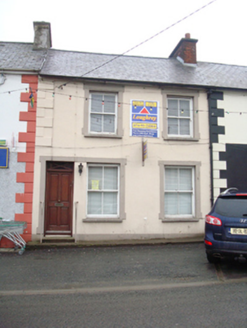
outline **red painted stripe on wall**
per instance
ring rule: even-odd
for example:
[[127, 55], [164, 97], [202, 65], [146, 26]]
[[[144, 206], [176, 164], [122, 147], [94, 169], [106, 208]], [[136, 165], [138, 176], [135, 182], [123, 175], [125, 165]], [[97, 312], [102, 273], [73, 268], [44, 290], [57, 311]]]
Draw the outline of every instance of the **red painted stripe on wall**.
[[29, 122], [31, 121], [27, 122], [27, 132], [34, 132], [35, 134], [36, 128], [36, 122]]
[[32, 203], [32, 198], [33, 194], [31, 193], [17, 193], [16, 196], [16, 203]]
[[31, 183], [29, 182], [33, 183], [33, 173], [28, 173], [18, 172], [17, 175], [16, 181], [22, 183], [27, 183], [25, 182]]
[[36, 113], [34, 112], [27, 111], [29, 112], [20, 112], [19, 120], [21, 121], [25, 121], [28, 122], [32, 121], [36, 122]]
[[17, 154], [18, 162], [25, 162], [34, 163], [34, 152], [27, 152], [25, 153], [19, 153]]
[[31, 224], [32, 220], [32, 214], [15, 214], [15, 219], [18, 221], [24, 221]]
[[19, 142], [30, 142], [35, 143], [35, 134], [33, 131], [32, 133], [26, 132], [20, 132], [19, 135], [19, 139], [18, 137]]
[[34, 163], [26, 163], [26, 171], [27, 173], [34, 172]]
[[[15, 214], [15, 219], [28, 222], [28, 233], [24, 232], [24, 239], [27, 241], [31, 241], [32, 221], [33, 193], [34, 163], [35, 146], [36, 124], [37, 95], [38, 83], [38, 76], [30, 75], [22, 75], [22, 83], [28, 83], [29, 87], [26, 92], [21, 93], [20, 98], [20, 102], [27, 102], [27, 106], [28, 108], [27, 112], [20, 112], [20, 121], [27, 121], [27, 133], [23, 132], [19, 133], [19, 142], [26, 142], [26, 153], [18, 153], [18, 162], [26, 162], [26, 168], [24, 174], [23, 172], [17, 173], [16, 181], [24, 183], [24, 194], [16, 194], [16, 202], [20, 202], [24, 204], [24, 214]], [[32, 92], [34, 99], [34, 104], [31, 108], [30, 96]]]
[[[30, 92], [26, 93], [21, 93], [21, 102], [29, 102], [30, 100]], [[37, 94], [35, 93], [36, 91], [36, 89], [34, 93], [34, 90], [32, 90], [33, 95], [35, 103], [36, 101], [37, 103]]]
[[33, 191], [33, 183], [25, 183], [24, 192], [27, 193], [32, 193]]

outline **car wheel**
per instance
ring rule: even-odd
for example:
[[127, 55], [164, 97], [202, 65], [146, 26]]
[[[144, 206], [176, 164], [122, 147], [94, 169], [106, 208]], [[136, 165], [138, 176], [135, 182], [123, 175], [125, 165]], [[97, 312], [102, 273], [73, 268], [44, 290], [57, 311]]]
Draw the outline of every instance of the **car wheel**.
[[220, 258], [212, 256], [213, 255], [207, 254], [207, 259], [209, 263], [219, 263], [220, 262]]

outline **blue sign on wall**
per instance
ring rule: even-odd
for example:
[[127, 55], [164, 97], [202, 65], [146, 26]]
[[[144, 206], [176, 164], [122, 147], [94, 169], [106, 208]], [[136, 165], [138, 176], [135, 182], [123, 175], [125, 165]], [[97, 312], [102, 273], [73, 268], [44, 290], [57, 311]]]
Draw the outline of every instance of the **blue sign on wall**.
[[131, 107], [131, 136], [145, 137], [149, 137], [156, 138], [158, 137], [158, 103], [159, 102], [155, 101], [132, 100]]
[[9, 149], [4, 147], [0, 147], [0, 168], [8, 168], [9, 166]]

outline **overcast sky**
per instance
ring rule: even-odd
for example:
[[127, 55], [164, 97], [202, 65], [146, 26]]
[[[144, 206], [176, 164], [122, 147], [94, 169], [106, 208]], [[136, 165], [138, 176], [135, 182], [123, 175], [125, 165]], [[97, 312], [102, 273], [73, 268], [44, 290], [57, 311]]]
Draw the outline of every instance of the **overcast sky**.
[[[52, 47], [57, 49], [117, 54], [121, 54], [176, 22], [211, 1], [209, 0], [123, 0], [71, 0], [67, 1], [55, 0], [0, 0], [0, 41], [33, 42], [33, 21], [45, 21], [51, 23], [52, 41]], [[187, 33], [191, 33], [191, 38], [198, 39], [197, 48], [197, 60], [201, 61], [221, 63], [247, 66], [247, 44], [246, 40], [247, 24], [247, 0], [217, 0], [204, 9], [164, 32], [150, 41], [127, 54], [132, 55], [158, 57], [168, 57], [181, 38]]]

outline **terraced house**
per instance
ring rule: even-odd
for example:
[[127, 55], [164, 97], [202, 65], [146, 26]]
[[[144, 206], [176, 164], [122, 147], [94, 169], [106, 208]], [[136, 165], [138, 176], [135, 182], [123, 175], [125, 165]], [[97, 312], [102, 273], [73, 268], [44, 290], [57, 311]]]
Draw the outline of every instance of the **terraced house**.
[[[17, 57], [23, 51], [28, 59], [31, 55], [24, 48], [29, 47], [31, 54], [35, 53], [35, 62], [42, 57], [42, 64], [35, 70], [38, 85], [21, 94], [20, 100], [28, 101], [28, 120], [32, 118], [32, 129], [25, 134], [19, 133], [19, 142], [26, 142], [26, 152], [17, 158], [18, 165], [25, 159], [25, 172], [17, 174], [17, 185], [24, 185], [24, 190], [16, 194], [16, 201], [24, 202], [24, 209], [17, 208], [16, 219], [23, 218], [28, 214], [30, 230], [25, 239], [41, 241], [51, 238], [60, 238], [77, 241], [96, 240], [153, 239], [159, 238], [168, 239], [195, 237], [203, 238], [204, 218], [218, 192], [233, 183], [230, 179], [235, 171], [227, 168], [230, 156], [231, 143], [238, 144], [237, 149], [243, 151], [240, 145], [246, 145], [244, 130], [232, 139], [232, 131], [239, 121], [227, 118], [225, 110], [221, 108], [221, 102], [228, 112], [238, 111], [236, 105], [238, 101], [244, 114], [247, 85], [244, 67], [198, 62], [196, 56], [196, 41], [187, 34], [179, 42], [168, 58], [153, 58], [90, 53], [58, 50], [51, 48], [50, 24], [35, 22], [35, 44], [4, 43], [0, 51], [1, 74], [7, 76], [4, 57], [13, 50]], [[14, 169], [10, 164], [8, 169], [1, 169], [1, 178], [6, 179], [7, 173]], [[13, 69], [18, 61], [15, 57], [8, 60]], [[5, 82], [0, 85], [0, 97], [3, 87], [8, 89]], [[30, 102], [31, 90], [34, 97], [34, 107]], [[28, 155], [31, 144], [36, 151]], [[4, 206], [1, 206], [0, 216], [4, 216]], [[25, 176], [31, 168], [32, 163], [33, 172]], [[237, 74], [241, 74], [241, 78], [233, 78]], [[36, 43], [36, 50], [31, 49]], [[6, 117], [10, 114], [5, 111]]]

